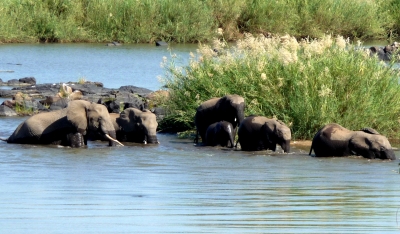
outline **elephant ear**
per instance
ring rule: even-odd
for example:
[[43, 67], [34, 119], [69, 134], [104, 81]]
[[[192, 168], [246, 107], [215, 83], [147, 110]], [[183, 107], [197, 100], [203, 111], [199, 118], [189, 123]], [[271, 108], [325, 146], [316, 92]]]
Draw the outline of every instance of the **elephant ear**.
[[358, 155], [362, 156], [366, 158], [374, 158], [372, 151], [370, 150], [372, 142], [367, 138], [361, 136], [357, 136], [356, 134], [356, 136], [351, 138], [349, 142], [349, 149], [351, 154]]
[[375, 134], [380, 135], [380, 133], [375, 130], [376, 129], [366, 127], [366, 128], [361, 129], [360, 131], [362, 131], [369, 134]]
[[90, 103], [86, 101], [82, 100], [77, 100], [69, 102], [67, 109], [67, 118], [70, 123], [76, 128], [78, 132], [83, 133], [81, 134], [86, 135], [86, 130], [88, 125], [87, 118], [87, 111], [89, 107]]

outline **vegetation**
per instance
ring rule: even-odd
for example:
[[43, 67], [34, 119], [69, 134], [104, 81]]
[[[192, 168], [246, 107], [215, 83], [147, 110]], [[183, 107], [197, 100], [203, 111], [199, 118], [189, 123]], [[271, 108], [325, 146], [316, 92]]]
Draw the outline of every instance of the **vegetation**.
[[360, 129], [364, 127], [371, 127], [390, 137], [400, 138], [400, 91], [398, 70], [393, 69], [393, 63], [389, 64], [381, 62], [375, 57], [370, 57], [369, 51], [351, 43], [340, 36], [333, 38], [327, 35], [318, 40], [304, 40], [298, 41], [293, 37], [288, 36], [267, 38], [263, 36], [254, 37], [248, 33], [243, 40], [239, 40], [235, 46], [230, 46], [222, 39], [216, 39], [212, 45], [200, 45], [197, 54], [191, 54], [190, 64], [186, 66], [176, 66], [174, 62], [165, 60], [163, 64], [166, 74], [162, 81], [170, 92], [170, 98], [163, 103], [168, 110], [168, 116], [160, 126], [171, 125], [178, 126], [183, 130], [193, 129], [193, 118], [200, 103], [213, 97], [219, 97], [229, 94], [239, 94], [246, 99], [246, 115], [255, 114], [283, 120], [292, 130], [292, 134], [295, 139], [310, 139], [324, 124], [336, 122], [350, 129]]
[[309, 0], [305, 1], [295, 0], [291, 1], [283, 0], [268, 1], [264, 0], [140, 0], [118, 0], [112, 1], [96, 0], [3, 0], [0, 10], [0, 42], [101, 42], [118, 41], [127, 43], [150, 42], [161, 40], [179, 42], [205, 42], [217, 35], [218, 28], [223, 29], [225, 39], [229, 41], [240, 39], [245, 33], [260, 34], [289, 34], [299, 38], [305, 37], [318, 38], [324, 34], [341, 35], [345, 37], [367, 39], [386, 39], [388, 36], [394, 38], [398, 36], [400, 31], [400, 4], [398, 0]]

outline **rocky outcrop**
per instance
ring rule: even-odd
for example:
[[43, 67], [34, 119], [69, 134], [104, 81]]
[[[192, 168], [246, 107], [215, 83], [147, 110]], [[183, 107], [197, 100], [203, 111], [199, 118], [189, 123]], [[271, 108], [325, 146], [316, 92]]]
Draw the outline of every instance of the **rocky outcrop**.
[[[81, 99], [105, 105], [110, 113], [118, 113], [122, 110], [129, 107], [134, 107], [140, 109], [150, 109], [160, 114], [158, 120], [162, 119], [164, 115], [162, 108], [154, 105], [154, 100], [150, 100], [148, 97], [152, 98], [153, 91], [148, 89], [134, 86], [123, 86], [118, 89], [105, 88], [101, 82], [87, 82], [83, 83], [73, 82], [64, 83], [42, 84], [36, 84], [36, 80], [32, 76], [33, 80], [24, 78], [18, 80], [18, 85], [11, 89], [0, 89], [0, 97], [12, 99], [4, 101], [1, 105], [15, 110], [17, 105], [26, 108], [30, 108], [36, 112], [56, 110], [66, 107], [69, 101], [74, 100]], [[27, 83], [35, 81], [35, 84], [22, 86], [20, 83], [25, 82]], [[2, 82], [9, 84], [13, 82]], [[151, 106], [148, 105], [151, 101]]]

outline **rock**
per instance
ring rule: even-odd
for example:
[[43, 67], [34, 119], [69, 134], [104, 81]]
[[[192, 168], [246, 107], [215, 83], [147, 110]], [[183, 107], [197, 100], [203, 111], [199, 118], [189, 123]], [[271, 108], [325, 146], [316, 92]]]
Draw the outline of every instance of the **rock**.
[[17, 116], [17, 113], [12, 109], [4, 105], [0, 105], [0, 116]]
[[107, 45], [105, 46], [121, 46], [122, 44], [118, 42], [114, 41], [110, 43], [105, 44]]
[[7, 83], [8, 86], [16, 86], [20, 85], [20, 83], [18, 79], [10, 79], [12, 80], [8, 80]]
[[35, 85], [36, 83], [36, 79], [33, 77], [27, 77], [19, 79], [19, 82], [25, 84], [31, 85]]
[[125, 92], [135, 93], [141, 96], [146, 96], [152, 92], [153, 91], [145, 88], [143, 88], [134, 86], [131, 85], [127, 86], [121, 86], [118, 91]]
[[156, 46], [168, 46], [168, 43], [167, 43], [163, 41], [157, 41], [155, 42]]

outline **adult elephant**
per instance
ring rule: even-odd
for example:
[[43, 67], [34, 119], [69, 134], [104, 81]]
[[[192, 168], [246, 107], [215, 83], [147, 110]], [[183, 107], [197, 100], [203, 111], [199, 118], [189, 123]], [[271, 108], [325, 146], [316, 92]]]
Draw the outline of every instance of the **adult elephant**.
[[204, 102], [197, 108], [194, 120], [196, 128], [196, 135], [195, 142], [198, 143], [199, 134], [202, 139], [203, 143], [204, 142], [206, 131], [209, 125], [223, 120], [228, 122], [232, 124], [233, 128], [233, 138], [236, 134], [236, 129], [244, 119], [244, 115], [245, 103], [244, 98], [236, 94], [232, 94], [219, 98], [213, 98], [208, 100]]
[[209, 126], [206, 131], [205, 140], [205, 145], [210, 146], [214, 146], [218, 145], [225, 146], [229, 146], [231, 149], [234, 145], [234, 141], [233, 128], [232, 124], [226, 121], [219, 121], [221, 122], [214, 123]]
[[116, 135], [115, 130], [113, 126], [108, 112], [105, 106], [82, 100], [70, 101], [66, 108], [54, 111], [41, 113], [35, 115], [22, 122], [7, 140], [8, 143], [33, 144], [54, 144], [73, 147], [82, 147], [87, 145], [87, 135], [92, 132], [100, 134], [109, 141], [109, 145], [121, 144], [115, 139]]
[[249, 151], [264, 150], [269, 149], [275, 151], [276, 149], [276, 144], [280, 145], [284, 152], [290, 152], [290, 148], [291, 132], [290, 128], [285, 125], [282, 121], [271, 119], [261, 116], [250, 116], [245, 118], [239, 127], [238, 134], [238, 141], [240, 144], [242, 150]]
[[313, 139], [309, 154], [310, 156], [313, 149], [316, 157], [341, 156], [360, 155], [366, 158], [374, 159], [374, 158], [395, 160], [396, 158], [393, 150], [387, 138], [371, 128], [367, 128], [357, 131], [349, 130], [336, 123], [332, 123], [326, 125], [317, 132]]
[[158, 125], [155, 114], [145, 108], [143, 111], [136, 108], [131, 108], [126, 109], [119, 114], [119, 116], [111, 115], [115, 119], [114, 124], [115, 130], [116, 128], [117, 139], [124, 142], [135, 142], [147, 144], [148, 143], [159, 143], [156, 133]]

